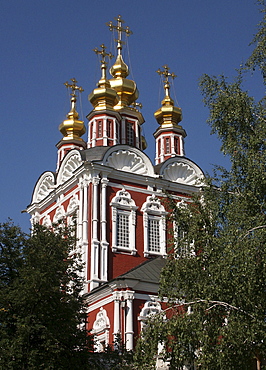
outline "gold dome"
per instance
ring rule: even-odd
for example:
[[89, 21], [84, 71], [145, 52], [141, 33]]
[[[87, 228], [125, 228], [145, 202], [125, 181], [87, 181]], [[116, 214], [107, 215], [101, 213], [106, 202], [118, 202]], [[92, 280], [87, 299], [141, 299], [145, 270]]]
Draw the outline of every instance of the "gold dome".
[[168, 67], [164, 65], [164, 71], [162, 71], [158, 70], [157, 73], [165, 76], [164, 84], [165, 94], [165, 98], [161, 101], [162, 106], [154, 113], [154, 115], [158, 123], [163, 127], [177, 127], [181, 128], [182, 127], [177, 124], [182, 120], [182, 112], [181, 108], [175, 106], [174, 103], [173, 98], [172, 100], [169, 93], [170, 87], [169, 80], [169, 77], [175, 78], [176, 77], [173, 73], [169, 73]]
[[116, 91], [118, 96], [119, 96], [119, 100], [118, 104], [113, 108], [117, 110], [122, 108], [127, 107], [137, 100], [139, 93], [137, 89], [136, 83], [132, 80], [126, 78], [129, 73], [128, 67], [123, 60], [122, 55], [118, 54], [115, 64], [111, 67], [110, 72], [114, 78], [110, 79], [110, 84], [112, 88]]
[[122, 36], [123, 32], [127, 37], [132, 33], [127, 26], [125, 29], [122, 25], [124, 22], [120, 15], [116, 19], [118, 25], [114, 25], [111, 21], [107, 25], [111, 31], [116, 30], [118, 34], [117, 40], [117, 57], [115, 62], [113, 66], [111, 67], [110, 72], [113, 77], [110, 81], [111, 86], [117, 93], [119, 97], [119, 102], [113, 109], [118, 110], [127, 107], [137, 100], [139, 94], [136, 85], [135, 81], [125, 78], [129, 75], [129, 71], [128, 67], [124, 61], [121, 53], [123, 44], [122, 40]]
[[71, 109], [67, 115], [67, 119], [62, 122], [59, 126], [59, 130], [63, 135], [64, 136], [62, 140], [66, 141], [73, 140], [83, 141], [84, 140], [80, 137], [86, 132], [85, 124], [84, 126], [84, 121], [79, 120], [79, 115], [77, 111], [76, 110], [76, 96], [74, 92], [76, 90], [77, 90], [81, 92], [84, 90], [82, 88], [77, 86], [76, 83], [77, 82], [75, 79], [71, 79], [72, 83], [73, 84], [69, 84], [67, 81], [65, 84], [66, 87], [72, 89], [71, 100]]
[[115, 90], [111, 88], [110, 82], [106, 78], [106, 68], [107, 64], [105, 58], [108, 57], [111, 59], [112, 55], [105, 52], [105, 47], [103, 43], [101, 46], [102, 50], [98, 50], [96, 47], [94, 50], [96, 54], [100, 54], [102, 56], [101, 63], [101, 67], [102, 75], [97, 85], [98, 86], [88, 97], [88, 99], [94, 107], [94, 111], [95, 110], [113, 109], [114, 105], [118, 104], [119, 98]]

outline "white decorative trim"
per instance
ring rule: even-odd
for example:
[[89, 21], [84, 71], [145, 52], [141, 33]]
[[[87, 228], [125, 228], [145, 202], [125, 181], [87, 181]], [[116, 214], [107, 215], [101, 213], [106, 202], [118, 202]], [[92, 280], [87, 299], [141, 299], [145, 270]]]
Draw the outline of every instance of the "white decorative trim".
[[108, 160], [107, 165], [116, 169], [124, 171], [129, 172], [140, 174], [147, 174], [147, 169], [144, 163], [142, 158], [138, 156], [134, 153], [129, 151], [120, 150], [116, 152], [115, 152], [110, 156]]
[[52, 226], [52, 222], [50, 216], [51, 215], [47, 215], [43, 218], [42, 225], [48, 228], [50, 228]]
[[162, 166], [160, 172], [164, 179], [181, 184], [202, 186], [203, 173], [199, 167], [196, 164], [185, 158], [179, 157], [175, 157], [166, 161]]
[[[112, 251], [115, 252], [120, 251], [129, 252], [134, 255], [136, 254], [135, 241], [136, 214], [137, 207], [129, 192], [124, 189], [117, 191], [115, 196], [112, 200], [110, 204], [112, 208]], [[128, 217], [129, 227], [129, 231], [128, 235], [129, 241], [129, 247], [118, 245], [118, 219], [119, 215], [123, 215]]]
[[70, 199], [69, 206], [68, 204], [67, 211], [67, 215], [70, 215], [76, 212], [79, 207], [79, 203], [78, 198], [76, 193], [75, 195], [73, 195]]
[[103, 160], [103, 164], [114, 168], [118, 170], [143, 175], [154, 176], [154, 169], [152, 164], [150, 160], [142, 151], [137, 148], [130, 147], [127, 145], [118, 145], [110, 148], [105, 154]]
[[63, 206], [61, 204], [56, 210], [55, 214], [53, 218], [53, 222], [55, 223], [61, 221], [65, 216], [65, 211]]
[[65, 157], [61, 164], [59, 171], [57, 180], [57, 184], [61, 184], [67, 181], [67, 180], [73, 176], [73, 172], [82, 164], [81, 155], [79, 150], [71, 150]]
[[109, 339], [110, 321], [106, 311], [102, 306], [96, 316], [96, 319], [93, 324], [92, 334], [94, 334], [94, 351], [97, 352], [103, 352], [108, 344], [109, 344]]
[[[167, 213], [164, 208], [159, 199], [154, 195], [147, 197], [146, 201], [143, 205], [141, 209], [143, 213], [144, 238], [144, 257], [148, 257], [151, 255], [159, 255], [166, 256], [166, 224], [165, 217]], [[159, 222], [159, 251], [151, 251], [149, 244], [149, 222], [153, 220]]]
[[45, 172], [40, 178], [37, 183], [34, 191], [33, 198], [33, 203], [37, 202], [37, 203], [44, 199], [47, 195], [53, 191], [55, 187], [55, 181], [54, 174], [51, 172]]
[[138, 317], [138, 320], [141, 321], [141, 329], [142, 331], [145, 326], [146, 322], [147, 321], [149, 317], [158, 313], [161, 312], [161, 305], [158, 301], [152, 300], [148, 301], [146, 301]]

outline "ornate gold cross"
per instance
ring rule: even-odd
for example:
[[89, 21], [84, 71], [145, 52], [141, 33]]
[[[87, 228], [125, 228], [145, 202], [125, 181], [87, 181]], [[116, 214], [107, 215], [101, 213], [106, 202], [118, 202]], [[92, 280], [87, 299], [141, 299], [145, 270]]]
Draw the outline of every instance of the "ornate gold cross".
[[115, 30], [117, 30], [118, 34], [118, 38], [115, 41], [117, 42], [117, 46], [118, 54], [119, 56], [121, 54], [122, 46], [124, 43], [122, 40], [122, 33], [125, 33], [127, 37], [133, 33], [129, 28], [128, 26], [125, 28], [121, 27], [124, 22], [121, 17], [121, 15], [119, 15], [118, 18], [115, 18], [116, 22], [117, 20], [117, 25], [114, 25], [112, 21], [111, 21], [106, 25], [109, 27], [110, 31]]
[[165, 78], [164, 83], [169, 83], [169, 77], [172, 77], [174, 79], [176, 77], [177, 77], [174, 73], [170, 73], [169, 70], [168, 66], [166, 65], [163, 66], [164, 70], [162, 72], [159, 68], [156, 72], [160, 75], [163, 75]]
[[75, 78], [71, 78], [73, 79], [69, 79], [73, 82], [71, 83], [73, 84], [66, 82], [64, 84], [66, 87], [71, 89], [72, 91], [71, 96], [76, 97], [75, 92], [75, 91], [79, 90], [77, 91], [82, 92], [84, 91], [82, 87], [77, 86], [77, 82]]
[[170, 90], [169, 78], [170, 76], [173, 80], [176, 76], [177, 77], [174, 73], [170, 73], [167, 65], [165, 65], [163, 66], [164, 70], [162, 72], [159, 68], [156, 72], [160, 75], [165, 77], [163, 78], [165, 78], [163, 82], [164, 82], [164, 87], [166, 95], [167, 96], [169, 96], [169, 88]]
[[102, 50], [98, 50], [98, 48], [93, 49], [93, 50], [97, 55], [101, 55], [102, 59], [101, 57], [101, 64], [105, 64], [106, 66], [106, 57], [110, 57], [108, 58], [111, 59], [113, 58], [113, 55], [110, 53], [105, 52], [106, 48], [104, 44], [103, 44], [99, 46], [103, 49]]

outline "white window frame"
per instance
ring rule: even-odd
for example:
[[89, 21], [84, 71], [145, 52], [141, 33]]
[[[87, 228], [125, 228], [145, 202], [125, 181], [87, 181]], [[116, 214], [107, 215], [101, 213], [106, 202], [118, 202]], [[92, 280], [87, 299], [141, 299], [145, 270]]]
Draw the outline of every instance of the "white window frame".
[[[187, 244], [182, 246], [180, 246], [179, 240], [184, 239], [186, 236], [186, 232], [176, 223], [178, 222], [173, 221], [174, 238], [174, 242], [175, 254], [176, 258], [186, 257], [190, 257], [195, 256], [194, 245], [194, 240], [190, 241], [192, 242], [187, 242]], [[177, 205], [178, 208], [187, 208], [187, 203], [185, 203], [183, 199]]]
[[[137, 251], [135, 247], [136, 231], [136, 211], [138, 207], [136, 206], [134, 201], [131, 197], [130, 193], [123, 189], [117, 192], [115, 196], [112, 200], [110, 204], [112, 211], [112, 252], [128, 252], [133, 255], [135, 255]], [[118, 214], [123, 214], [128, 217], [129, 227], [128, 233], [129, 241], [129, 246], [125, 247], [118, 244]]]
[[[166, 222], [165, 217], [167, 213], [164, 208], [159, 199], [154, 195], [147, 197], [146, 201], [143, 205], [141, 209], [143, 213], [144, 238], [144, 257], [148, 257], [152, 255], [158, 255], [165, 256], [167, 255], [166, 250]], [[149, 220], [155, 219], [159, 221], [159, 235], [160, 240], [159, 245], [159, 251], [150, 251], [149, 240]]]
[[162, 311], [161, 305], [158, 301], [152, 300], [148, 300], [150, 301], [146, 301], [138, 317], [138, 321], [140, 321], [141, 327], [141, 331], [145, 328], [147, 321], [150, 317], [159, 313]]
[[96, 316], [96, 319], [93, 324], [92, 334], [94, 335], [94, 352], [104, 352], [105, 348], [109, 345], [109, 337], [110, 325], [110, 321], [107, 314], [107, 312], [102, 306]]

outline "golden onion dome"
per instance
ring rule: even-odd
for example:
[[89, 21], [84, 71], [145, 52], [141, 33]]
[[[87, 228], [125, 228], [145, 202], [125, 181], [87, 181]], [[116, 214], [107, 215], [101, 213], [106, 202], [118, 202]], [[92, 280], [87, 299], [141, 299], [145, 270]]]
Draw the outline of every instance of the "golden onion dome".
[[165, 94], [165, 98], [161, 101], [162, 106], [154, 113], [154, 115], [157, 121], [161, 126], [166, 127], [180, 126], [178, 124], [182, 119], [182, 112], [181, 108], [175, 106], [174, 103], [173, 99], [171, 99], [169, 91], [170, 90], [169, 77], [175, 78], [176, 77], [173, 73], [169, 73], [168, 68], [167, 66], [164, 66], [164, 71], [162, 71], [158, 70], [157, 73], [165, 76], [164, 84]]
[[116, 91], [118, 96], [119, 96], [119, 100], [118, 104], [113, 108], [117, 110], [129, 106], [136, 101], [139, 95], [135, 81], [125, 78], [128, 76], [129, 72], [128, 66], [124, 62], [121, 54], [118, 54], [116, 61], [112, 67], [111, 66], [110, 72], [113, 77], [110, 81], [111, 87]]
[[116, 111], [129, 106], [137, 100], [139, 94], [136, 85], [134, 81], [126, 78], [129, 74], [129, 70], [127, 64], [123, 61], [122, 52], [122, 46], [124, 42], [122, 40], [122, 36], [124, 33], [127, 37], [133, 33], [129, 29], [129, 27], [123, 27], [122, 25], [124, 22], [120, 15], [115, 20], [117, 21], [117, 25], [114, 25], [113, 22], [109, 22], [107, 25], [111, 31], [117, 31], [117, 57], [115, 62], [113, 66], [111, 67], [110, 72], [113, 77], [110, 81], [111, 86], [117, 93], [119, 97], [119, 102], [114, 108]]
[[84, 126], [84, 121], [80, 120], [79, 119], [79, 115], [77, 111], [76, 110], [76, 94], [73, 92], [77, 90], [82, 93], [83, 89], [82, 88], [77, 86], [76, 83], [77, 82], [75, 79], [71, 79], [72, 83], [73, 84], [69, 84], [67, 81], [65, 84], [66, 87], [72, 89], [71, 100], [71, 108], [68, 114], [67, 115], [67, 119], [62, 122], [59, 126], [59, 130], [63, 135], [64, 136], [62, 140], [66, 141], [73, 140], [77, 140], [82, 141], [84, 140], [80, 137], [86, 132], [85, 124]]
[[94, 107], [94, 110], [113, 109], [114, 105], [118, 104], [119, 98], [115, 90], [111, 88], [110, 83], [106, 77], [106, 68], [107, 64], [105, 58], [108, 57], [111, 59], [112, 55], [105, 52], [105, 47], [103, 43], [101, 46], [102, 50], [98, 50], [96, 47], [94, 50], [96, 54], [100, 54], [102, 56], [101, 63], [101, 67], [102, 75], [97, 85], [98, 87], [87, 97]]

